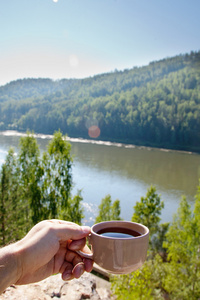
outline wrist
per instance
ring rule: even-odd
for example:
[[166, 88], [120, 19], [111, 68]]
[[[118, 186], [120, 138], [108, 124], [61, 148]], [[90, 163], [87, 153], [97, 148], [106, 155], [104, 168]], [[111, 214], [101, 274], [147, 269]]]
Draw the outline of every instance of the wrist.
[[16, 245], [17, 243], [6, 246], [6, 247], [0, 249], [0, 293], [1, 293], [9, 286], [16, 283], [20, 275], [20, 264], [19, 253], [18, 253]]

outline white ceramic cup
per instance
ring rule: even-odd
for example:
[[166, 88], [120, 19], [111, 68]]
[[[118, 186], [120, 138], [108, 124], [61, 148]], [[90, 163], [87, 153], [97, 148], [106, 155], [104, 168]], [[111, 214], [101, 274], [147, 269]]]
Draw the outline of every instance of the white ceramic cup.
[[[145, 226], [141, 224], [127, 221], [106, 221], [93, 225], [91, 229], [91, 233], [88, 238], [92, 253], [90, 254], [83, 253], [82, 251], [77, 251], [82, 257], [89, 258], [93, 260], [97, 264], [108, 272], [115, 274], [127, 274], [134, 271], [142, 266], [146, 259], [149, 240], [149, 229]], [[104, 234], [109, 235], [109, 231], [114, 232], [114, 236], [118, 232], [126, 234], [130, 234], [130, 237], [122, 237], [104, 236]]]

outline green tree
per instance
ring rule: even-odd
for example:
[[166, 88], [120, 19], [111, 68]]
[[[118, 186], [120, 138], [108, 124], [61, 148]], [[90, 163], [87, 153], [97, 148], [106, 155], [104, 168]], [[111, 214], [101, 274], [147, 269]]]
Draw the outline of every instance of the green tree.
[[71, 171], [72, 165], [72, 160], [70, 152], [71, 146], [69, 142], [65, 138], [60, 131], [54, 133], [53, 139], [49, 143], [47, 151], [43, 153], [42, 162], [43, 167], [44, 171], [44, 176], [42, 184], [42, 192], [43, 202], [46, 207], [46, 217], [51, 218], [58, 218], [62, 210], [62, 215], [68, 206], [68, 198], [69, 200], [72, 184], [72, 175]]
[[200, 218], [200, 188], [198, 191], [196, 198], [194, 212], [193, 212], [185, 197], [182, 197], [178, 211], [174, 218], [172, 223], [166, 235], [167, 240], [164, 244], [167, 250], [168, 258], [168, 263], [165, 265], [167, 273], [165, 280], [165, 288], [171, 296], [171, 299], [180, 299], [184, 300], [191, 299], [199, 299], [200, 295], [200, 284], [199, 280], [200, 274], [200, 224], [199, 220]]
[[118, 199], [113, 202], [113, 204], [112, 205], [111, 195], [107, 195], [106, 197], [102, 199], [101, 203], [98, 208], [98, 214], [95, 220], [95, 223], [98, 223], [104, 221], [117, 220], [121, 220], [120, 214], [121, 212], [120, 206], [120, 202]]
[[59, 130], [54, 134], [53, 138], [49, 143], [48, 148], [41, 157], [38, 144], [33, 134], [29, 133], [20, 139], [18, 156], [15, 157], [13, 149], [10, 149], [0, 172], [0, 219], [1, 223], [0, 230], [0, 244], [4, 244], [11, 241], [19, 239], [36, 223], [47, 218], [63, 218], [80, 224], [83, 217], [83, 208], [81, 205], [82, 197], [80, 191], [73, 197], [71, 196], [72, 178], [71, 170], [72, 164], [72, 160], [70, 152], [71, 146]]
[[70, 143], [65, 138], [60, 131], [54, 133], [53, 139], [49, 143], [47, 147], [47, 151], [44, 151], [42, 157], [40, 155], [39, 147], [36, 140], [33, 135], [29, 133], [20, 140], [20, 148], [18, 162], [18, 167], [19, 173], [21, 194], [25, 204], [25, 209], [29, 226], [33, 223], [34, 224], [43, 219], [50, 218], [58, 218], [62, 217], [80, 223], [83, 216], [83, 210], [81, 206], [82, 197], [79, 192], [73, 199], [71, 196], [72, 178], [71, 167], [72, 169], [71, 147]]
[[[200, 295], [200, 285], [199, 281], [200, 273], [200, 194], [200, 187], [199, 185], [195, 200], [195, 204], [193, 212], [185, 197], [182, 197], [177, 213], [174, 217], [173, 222], [168, 226], [164, 225], [161, 231], [164, 233], [164, 241], [163, 246], [167, 252], [167, 261], [163, 261], [162, 257], [158, 254], [148, 258], [144, 265], [140, 269], [133, 273], [112, 278], [112, 286], [113, 292], [117, 299], [167, 299], [178, 300], [199, 299]], [[163, 235], [161, 234], [161, 239], [159, 242], [163, 241]]]
[[[115, 295], [118, 299], [134, 299], [138, 300], [155, 299], [163, 299], [163, 295], [166, 293], [163, 282], [165, 275], [164, 263], [162, 257], [155, 251], [158, 249], [153, 249], [152, 244], [157, 248], [162, 249], [162, 243], [164, 239], [166, 232], [168, 228], [168, 224], [162, 226], [159, 224], [161, 211], [164, 205], [160, 198], [156, 192], [156, 188], [152, 186], [147, 191], [146, 197], [141, 197], [141, 201], [136, 203], [134, 207], [134, 213], [132, 217], [132, 221], [141, 223], [147, 226], [150, 230], [150, 240], [151, 250], [153, 250], [154, 255], [149, 256], [147, 260], [142, 267], [134, 272], [129, 274], [116, 277], [113, 277], [112, 282], [112, 288]], [[151, 242], [154, 237], [154, 243]]]
[[160, 255], [156, 255], [153, 259], [150, 259], [144, 263], [144, 265], [139, 269], [127, 275], [115, 276], [111, 277], [111, 288], [113, 293], [117, 300], [123, 300], [127, 299], [130, 300], [134, 299], [135, 300], [159, 300], [164, 299], [164, 295], [166, 295], [166, 291], [163, 288], [163, 281], [165, 277], [165, 270], [163, 266], [163, 262]]
[[141, 198], [140, 202], [136, 202], [136, 204], [134, 207], [134, 213], [132, 217], [132, 221], [135, 222], [141, 223], [145, 225], [149, 228], [150, 232], [150, 237], [151, 237], [158, 232], [161, 212], [164, 207], [164, 203], [156, 192], [156, 188], [152, 186], [148, 189], [146, 196], [147, 197], [141, 197]]
[[18, 166], [19, 177], [21, 193], [22, 198], [25, 206], [27, 230], [42, 219], [44, 218], [43, 211], [43, 206], [41, 197], [41, 181], [44, 171], [40, 163], [40, 152], [39, 147], [35, 138], [34, 135], [28, 132], [26, 136], [21, 138], [19, 143]]
[[114, 201], [111, 207], [111, 218], [114, 220], [121, 220], [120, 214], [121, 214], [120, 202], [118, 199]]
[[171, 223], [167, 222], [159, 225], [156, 235], [155, 233], [151, 238], [151, 243], [152, 249], [154, 253], [159, 253], [159, 254], [165, 262], [167, 258], [167, 256], [166, 250], [163, 246], [163, 244], [166, 240], [166, 234], [168, 231], [170, 224]]
[[68, 221], [74, 222], [81, 225], [82, 221], [82, 220], [84, 217], [83, 210], [83, 206], [82, 208], [81, 203], [83, 199], [79, 190], [77, 194], [72, 199], [71, 195], [68, 200], [68, 204], [67, 207], [64, 208], [62, 212], [62, 209], [59, 216], [59, 218], [64, 219]]
[[11, 148], [8, 153], [5, 161], [2, 167], [0, 175], [0, 220], [1, 224], [0, 233], [0, 244], [3, 245], [18, 239], [22, 237], [25, 232], [23, 224], [24, 213], [23, 206], [23, 202], [20, 196], [19, 189], [19, 183], [17, 173], [18, 175], [17, 168], [17, 164], [14, 152], [15, 151]]
[[1, 231], [0, 229], [1, 237], [1, 244], [5, 245], [6, 235], [6, 217], [7, 199], [8, 201], [7, 197], [8, 183], [8, 179], [6, 175], [5, 165], [2, 166], [1, 176], [1, 180], [0, 185], [1, 189], [0, 194], [0, 213]]

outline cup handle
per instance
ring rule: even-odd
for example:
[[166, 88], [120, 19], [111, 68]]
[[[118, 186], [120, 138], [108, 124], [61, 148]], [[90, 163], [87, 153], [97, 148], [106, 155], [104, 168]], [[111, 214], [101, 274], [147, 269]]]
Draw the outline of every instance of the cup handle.
[[75, 251], [82, 257], [90, 259], [94, 260], [93, 259], [93, 253], [89, 254], [85, 253], [80, 250]]
[[[88, 254], [90, 253], [85, 253], [80, 250], [75, 251], [82, 257], [90, 259], [94, 260], [93, 259], [93, 253]], [[87, 238], [90, 245], [91, 238], [91, 236], [90, 234]]]

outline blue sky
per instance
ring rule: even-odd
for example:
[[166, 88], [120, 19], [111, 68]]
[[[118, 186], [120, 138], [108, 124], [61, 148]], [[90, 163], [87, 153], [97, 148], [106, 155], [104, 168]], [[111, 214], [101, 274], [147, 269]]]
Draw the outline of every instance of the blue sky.
[[83, 78], [102, 73], [145, 65], [152, 61], [192, 51], [200, 51], [200, 0], [9, 0], [5, 1], [0, 0], [0, 86], [15, 79], [31, 77], [35, 78], [42, 77], [55, 79], [68, 78]]

